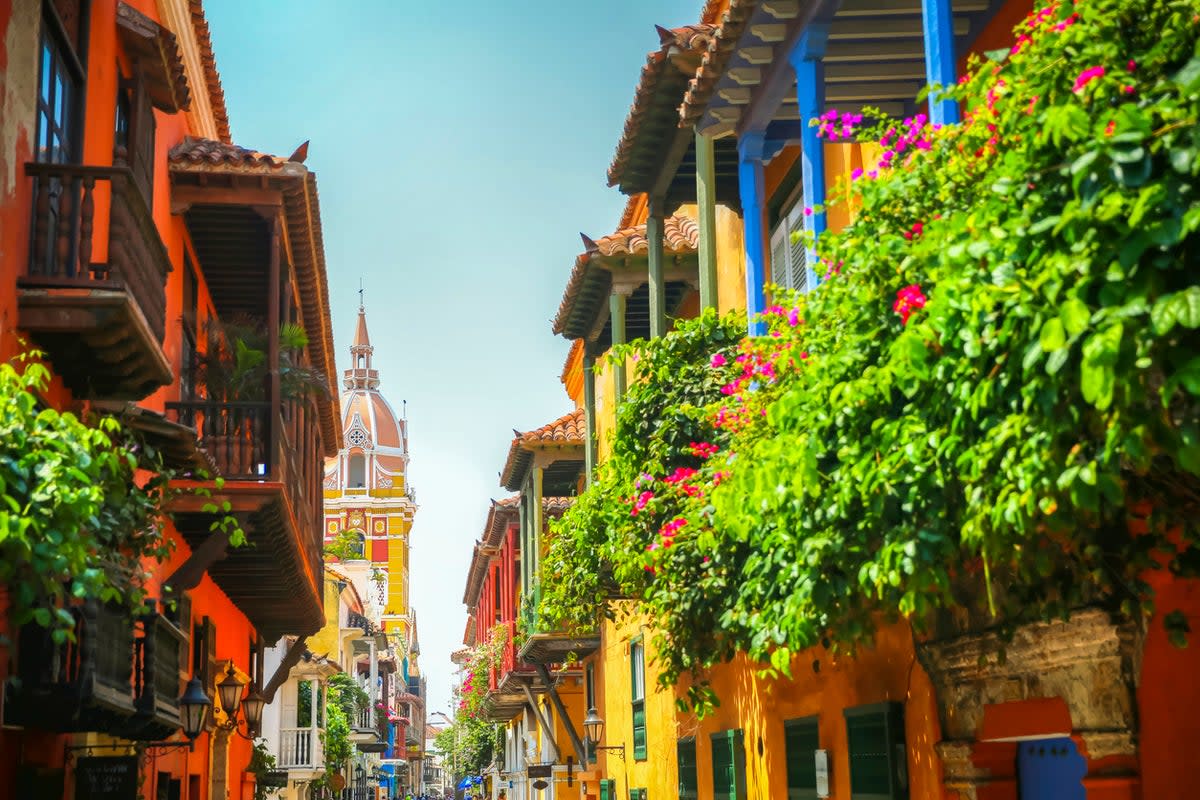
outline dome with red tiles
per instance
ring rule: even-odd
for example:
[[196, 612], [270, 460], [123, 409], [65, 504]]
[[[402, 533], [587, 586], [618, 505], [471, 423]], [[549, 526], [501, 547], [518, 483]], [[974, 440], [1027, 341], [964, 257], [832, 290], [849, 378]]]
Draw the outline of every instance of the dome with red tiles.
[[360, 306], [355, 334], [351, 348], [351, 367], [343, 372], [343, 391], [340, 403], [344, 436], [338, 457], [329, 459], [326, 464], [325, 485], [327, 489], [390, 489], [403, 487], [408, 455], [406, 424], [379, 390], [379, 373], [372, 365], [373, 348], [369, 340], [364, 308]]

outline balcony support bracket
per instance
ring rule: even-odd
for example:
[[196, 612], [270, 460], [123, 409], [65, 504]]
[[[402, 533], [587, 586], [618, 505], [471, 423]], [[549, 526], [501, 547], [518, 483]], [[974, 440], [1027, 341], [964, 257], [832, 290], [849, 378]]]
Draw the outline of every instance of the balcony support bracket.
[[165, 583], [173, 593], [178, 594], [195, 588], [212, 565], [226, 557], [230, 536], [228, 531], [216, 530], [206, 540], [194, 549], [188, 559], [172, 573]]
[[586, 764], [586, 751], [582, 741], [578, 735], [552, 680], [546, 665], [537, 663], [536, 669], [540, 678], [545, 684], [552, 703], [562, 720], [575, 752], [576, 759], [582, 764]]
[[553, 756], [551, 759], [552, 763], [557, 761], [560, 750], [554, 735], [554, 731], [552, 726], [537, 702], [528, 685], [524, 681], [521, 685], [523, 691], [527, 699], [528, 704], [534, 712], [546, 738], [553, 749]]
[[272, 701], [279, 688], [287, 681], [291, 668], [297, 664], [306, 648], [307, 636], [300, 636], [289, 648], [275, 672], [263, 688], [263, 694], [268, 703]]

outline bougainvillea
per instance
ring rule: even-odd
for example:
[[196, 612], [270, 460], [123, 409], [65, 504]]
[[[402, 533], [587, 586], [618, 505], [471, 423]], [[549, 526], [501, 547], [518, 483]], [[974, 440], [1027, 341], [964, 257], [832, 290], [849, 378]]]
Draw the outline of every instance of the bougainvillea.
[[[1195, 576], [1200, 476], [1200, 287], [1195, 270], [1200, 206], [1200, 59], [1194, 3], [1165, 0], [1090, 0], [1038, 9], [1018, 27], [1015, 45], [977, 60], [951, 93], [964, 107], [963, 123], [937, 128], [922, 117], [878, 125], [879, 161], [851, 177], [855, 221], [818, 242], [822, 286], [768, 310], [769, 336], [739, 342], [707, 338], [721, 323], [706, 318], [638, 349], [638, 375], [618, 416], [610, 459], [558, 528], [543, 589], [543, 613], [578, 624], [608, 596], [632, 596], [659, 626], [658, 658], [664, 683], [727, 659], [737, 650], [785, 672], [795, 652], [820, 642], [843, 648], [870, 640], [881, 619], [905, 617], [920, 631], [940, 608], [967, 607], [1009, 625], [1097, 603], [1127, 614], [1154, 613], [1148, 570]], [[837, 114], [816, 122], [829, 137], [857, 124]], [[1177, 642], [1187, 626], [1179, 614], [1159, 618]], [[702, 681], [693, 685], [692, 701], [706, 702]]]

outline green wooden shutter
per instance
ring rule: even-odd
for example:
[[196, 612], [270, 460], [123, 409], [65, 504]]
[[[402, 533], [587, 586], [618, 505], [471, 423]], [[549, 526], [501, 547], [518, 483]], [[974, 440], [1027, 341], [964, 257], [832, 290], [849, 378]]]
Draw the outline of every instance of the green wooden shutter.
[[645, 760], [647, 756], [647, 739], [645, 709], [645, 655], [644, 644], [640, 636], [631, 641], [630, 648], [632, 715], [632, 747], [635, 760]]
[[711, 734], [713, 787], [714, 800], [746, 800], [744, 739], [743, 731], [738, 729]]
[[605, 780], [599, 781], [599, 800], [611, 800], [609, 793], [609, 781]]
[[677, 761], [679, 776], [678, 794], [680, 800], [698, 800], [698, 784], [696, 743], [694, 738], [678, 739], [677, 746]]
[[788, 800], [816, 800], [816, 769], [814, 751], [820, 748], [818, 718], [814, 716], [805, 718], [784, 721], [785, 737], [785, 754], [788, 794]]
[[898, 703], [882, 703], [844, 710], [847, 727], [847, 746], [850, 763], [852, 800], [908, 800], [907, 757], [904, 735], [903, 705]]
[[629, 800], [647, 800], [647, 792], [646, 788], [631, 788], [629, 791]]

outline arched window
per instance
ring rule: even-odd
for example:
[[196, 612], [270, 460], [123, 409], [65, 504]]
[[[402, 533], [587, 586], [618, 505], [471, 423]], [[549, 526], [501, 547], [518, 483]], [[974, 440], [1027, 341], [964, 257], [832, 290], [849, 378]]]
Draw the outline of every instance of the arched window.
[[358, 558], [366, 558], [366, 538], [365, 533], [361, 532], [357, 532], [356, 551]]
[[348, 483], [348, 488], [365, 488], [366, 478], [365, 456], [361, 453], [356, 453], [349, 456]]

